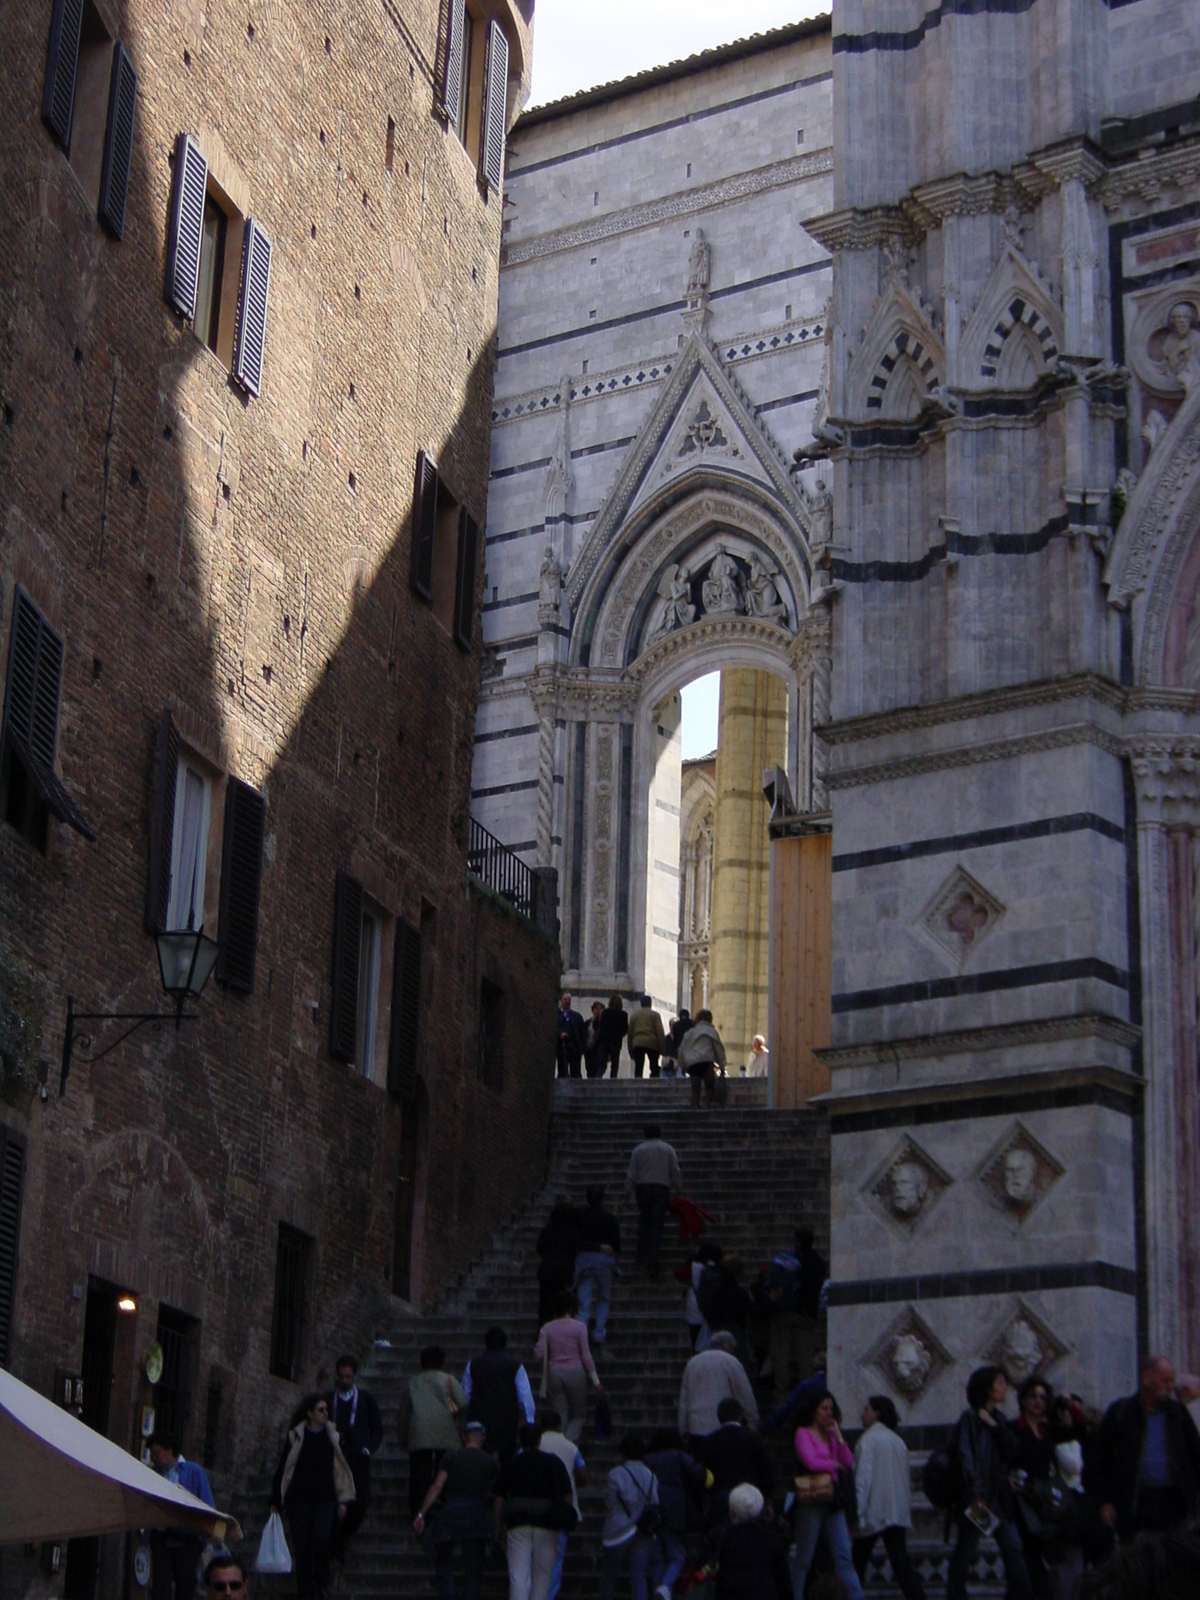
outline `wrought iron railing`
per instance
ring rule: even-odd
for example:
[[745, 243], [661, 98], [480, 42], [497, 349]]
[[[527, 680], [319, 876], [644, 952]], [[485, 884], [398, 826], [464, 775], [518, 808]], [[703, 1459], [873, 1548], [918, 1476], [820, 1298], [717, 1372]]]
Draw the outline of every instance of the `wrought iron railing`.
[[521, 914], [531, 919], [535, 917], [534, 882], [531, 868], [473, 817], [469, 819], [468, 873], [509, 902]]

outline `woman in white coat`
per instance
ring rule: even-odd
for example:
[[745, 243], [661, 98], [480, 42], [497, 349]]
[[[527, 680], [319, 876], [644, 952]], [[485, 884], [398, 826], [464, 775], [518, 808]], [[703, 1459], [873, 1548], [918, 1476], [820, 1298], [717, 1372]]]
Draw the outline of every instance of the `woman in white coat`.
[[855, 1474], [859, 1531], [852, 1544], [852, 1559], [861, 1583], [878, 1536], [882, 1536], [896, 1582], [906, 1600], [926, 1600], [925, 1589], [907, 1551], [907, 1532], [912, 1526], [909, 1452], [898, 1432], [898, 1415], [894, 1404], [889, 1397], [879, 1395], [870, 1398], [861, 1412], [864, 1431], [855, 1450]]

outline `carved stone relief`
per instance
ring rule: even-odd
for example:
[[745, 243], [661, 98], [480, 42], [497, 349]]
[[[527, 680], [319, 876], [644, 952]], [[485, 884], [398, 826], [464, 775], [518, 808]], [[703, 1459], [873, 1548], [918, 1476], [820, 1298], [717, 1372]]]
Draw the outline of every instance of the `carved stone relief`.
[[892, 1390], [909, 1403], [915, 1401], [953, 1361], [952, 1356], [913, 1306], [909, 1305], [889, 1327], [863, 1359], [863, 1364], [878, 1371]]
[[733, 459], [740, 459], [742, 452], [736, 444], [732, 444], [721, 424], [712, 414], [707, 401], [702, 399], [686, 426], [682, 440], [676, 452], [675, 460], [683, 461], [693, 456], [716, 452]]
[[950, 1175], [910, 1137], [905, 1136], [863, 1186], [861, 1192], [893, 1224], [909, 1235], [926, 1219], [953, 1181]]
[[918, 926], [961, 970], [990, 935], [1004, 912], [1003, 904], [959, 865], [920, 914]]
[[[708, 561], [693, 568], [672, 562], [663, 573], [642, 645], [644, 651], [678, 629], [703, 618], [748, 616], [787, 625], [788, 609], [780, 593], [784, 579], [763, 552], [730, 547], [722, 541]], [[614, 624], [620, 620], [624, 609], [618, 603], [611, 614]]]
[[990, 1203], [1020, 1224], [1028, 1218], [1063, 1175], [1066, 1168], [1018, 1121], [984, 1161], [977, 1173], [977, 1181]]
[[1189, 391], [1200, 378], [1200, 280], [1191, 279], [1169, 284], [1153, 292], [1141, 302], [1129, 336], [1129, 361], [1141, 383], [1156, 396], [1177, 397]]
[[1015, 1311], [1011, 1313], [996, 1334], [985, 1356], [987, 1362], [1003, 1367], [1011, 1381], [1019, 1385], [1034, 1375], [1042, 1376], [1068, 1353], [1068, 1348], [1024, 1302], [1018, 1301]]

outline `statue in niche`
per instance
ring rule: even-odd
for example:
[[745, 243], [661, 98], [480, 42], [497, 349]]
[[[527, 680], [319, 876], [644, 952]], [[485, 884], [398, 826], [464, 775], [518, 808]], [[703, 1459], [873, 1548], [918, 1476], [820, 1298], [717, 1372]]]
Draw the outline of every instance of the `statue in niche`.
[[751, 555], [750, 574], [747, 590], [748, 609], [751, 615], [777, 621], [786, 619], [787, 611], [774, 580], [779, 575], [770, 571], [758, 555]]
[[889, 1363], [892, 1376], [898, 1388], [906, 1395], [913, 1397], [924, 1387], [933, 1366], [933, 1355], [920, 1337], [912, 1330], [898, 1335], [893, 1345]]
[[695, 239], [689, 259], [686, 298], [690, 300], [698, 300], [707, 296], [709, 288], [711, 260], [711, 248], [702, 229], [697, 229]]
[[1005, 1369], [1012, 1380], [1020, 1384], [1035, 1372], [1046, 1357], [1036, 1330], [1024, 1317], [1018, 1317], [1005, 1331], [1002, 1342]]
[[552, 547], [547, 546], [540, 570], [539, 597], [539, 610], [544, 609], [558, 611], [560, 603], [563, 577], [562, 567], [556, 558]]
[[695, 618], [697, 608], [691, 601], [691, 576], [687, 566], [671, 564], [666, 568], [658, 587], [659, 604], [656, 618], [646, 637], [645, 644], [647, 648], [678, 628], [689, 625]]
[[711, 564], [702, 587], [702, 597], [706, 615], [727, 614], [742, 614], [745, 609], [740, 573], [736, 563], [721, 545]]
[[810, 546], [814, 554], [822, 550], [832, 542], [834, 505], [832, 494], [827, 485], [818, 481], [811, 491], [802, 487], [803, 498], [811, 519]]
[[1161, 346], [1161, 362], [1176, 382], [1187, 392], [1200, 377], [1200, 329], [1197, 325], [1197, 314], [1195, 305], [1189, 301], [1178, 301], [1171, 309], [1168, 316], [1168, 329]]
[[1141, 436], [1146, 448], [1146, 454], [1148, 458], [1166, 431], [1168, 424], [1161, 412], [1153, 408], [1148, 414], [1141, 430]]

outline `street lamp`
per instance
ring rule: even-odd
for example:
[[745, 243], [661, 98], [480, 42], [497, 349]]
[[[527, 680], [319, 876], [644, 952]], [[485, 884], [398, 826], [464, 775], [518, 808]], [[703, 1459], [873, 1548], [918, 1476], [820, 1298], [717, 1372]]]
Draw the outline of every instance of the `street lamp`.
[[140, 1013], [81, 1013], [74, 1010], [73, 997], [68, 996], [67, 1015], [60, 1078], [60, 1098], [64, 1097], [75, 1044], [90, 1048], [91, 1038], [75, 1034], [78, 1022], [120, 1020], [133, 1024], [101, 1051], [86, 1058], [92, 1062], [100, 1060], [146, 1023], [159, 1023], [174, 1017], [177, 1032], [183, 1021], [197, 1020], [197, 1014], [184, 1009], [188, 999], [198, 999], [213, 972], [219, 953], [217, 942], [205, 936], [202, 927], [198, 930], [189, 929], [161, 932], [155, 935], [163, 990], [174, 1002], [175, 1011]]

